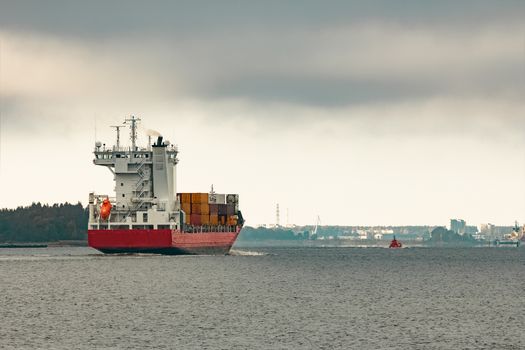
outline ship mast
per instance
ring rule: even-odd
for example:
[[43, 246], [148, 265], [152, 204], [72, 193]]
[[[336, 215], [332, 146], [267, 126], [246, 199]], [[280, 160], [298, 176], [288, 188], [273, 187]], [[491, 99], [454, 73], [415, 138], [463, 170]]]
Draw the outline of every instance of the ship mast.
[[119, 150], [120, 148], [120, 128], [124, 127], [122, 126], [124, 125], [120, 125], [116, 126], [111, 126], [111, 127], [116, 129], [116, 136], [117, 134], [116, 143], [116, 149]]
[[136, 117], [132, 115], [130, 118], [126, 118], [124, 122], [126, 124], [130, 124], [130, 130], [131, 128], [130, 136], [132, 144], [132, 148], [131, 150], [132, 152], [136, 151], [137, 128], [136, 124], [142, 119]]

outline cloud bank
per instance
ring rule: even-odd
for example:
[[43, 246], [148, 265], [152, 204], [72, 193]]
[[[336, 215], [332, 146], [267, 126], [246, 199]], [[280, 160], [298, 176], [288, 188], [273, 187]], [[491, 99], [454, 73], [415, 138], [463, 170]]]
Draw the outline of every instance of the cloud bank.
[[[0, 4], [0, 171], [4, 184], [21, 181], [34, 183], [31, 195], [12, 194], [0, 200], [1, 207], [36, 201], [84, 200], [87, 185], [106, 187], [108, 179], [90, 165], [89, 150], [95, 136], [111, 142], [113, 135], [102, 126], [113, 125], [129, 113], [144, 116], [144, 129], [155, 129], [187, 147], [180, 180], [199, 191], [215, 179], [186, 176], [203, 170], [199, 159], [213, 159], [218, 168], [229, 158], [243, 169], [258, 169], [256, 174], [244, 171], [218, 179], [226, 186], [243, 190], [254, 223], [271, 221], [275, 201], [289, 202], [299, 222], [307, 222], [321, 211], [333, 223], [407, 223], [419, 215], [420, 221], [439, 223], [451, 216], [463, 215], [466, 219], [506, 222], [520, 216], [525, 207], [500, 205], [524, 194], [525, 150], [525, 27], [522, 20], [525, 9], [523, 2], [447, 1], [427, 5], [417, 1], [391, 2], [305, 1], [300, 3], [283, 1], [254, 2], [158, 1], [151, 5], [139, 1], [79, 2], [58, 1], [46, 2], [23, 1]], [[83, 185], [70, 184], [79, 191], [51, 190], [36, 196], [44, 183], [60, 183], [54, 171], [36, 183], [31, 180], [35, 165], [20, 160], [29, 151], [46, 166], [49, 152], [38, 145], [53, 145], [55, 155], [74, 160], [74, 169], [59, 164]], [[347, 212], [339, 202], [329, 206], [330, 199], [320, 195], [315, 210], [307, 206], [314, 181], [317, 193], [341, 192], [354, 203]], [[422, 212], [419, 203], [434, 197], [429, 214]], [[464, 204], [452, 206], [450, 198], [459, 196]], [[295, 177], [306, 169], [315, 176]], [[276, 168], [295, 175], [274, 174]], [[514, 171], [493, 173], [493, 167]], [[202, 140], [214, 140], [211, 149]], [[479, 193], [487, 194], [481, 205]], [[287, 193], [280, 200], [275, 193]]]

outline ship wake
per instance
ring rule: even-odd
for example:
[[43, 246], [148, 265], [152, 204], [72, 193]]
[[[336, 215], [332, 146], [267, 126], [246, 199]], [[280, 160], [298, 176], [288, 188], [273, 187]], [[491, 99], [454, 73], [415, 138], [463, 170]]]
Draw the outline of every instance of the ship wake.
[[252, 251], [244, 250], [231, 249], [229, 253], [229, 255], [236, 256], [265, 256], [270, 254], [263, 252]]

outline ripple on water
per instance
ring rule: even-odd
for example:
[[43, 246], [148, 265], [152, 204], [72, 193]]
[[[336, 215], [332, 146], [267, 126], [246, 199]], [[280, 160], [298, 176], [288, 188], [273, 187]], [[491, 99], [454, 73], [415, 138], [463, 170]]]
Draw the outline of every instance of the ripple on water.
[[525, 349], [523, 307], [524, 249], [406, 249], [393, 252], [385, 249], [325, 248], [234, 250], [232, 256], [103, 256], [88, 248], [53, 248], [35, 251], [0, 252], [1, 348], [44, 348], [63, 349], [122, 348], [297, 349], [361, 348], [366, 349]]

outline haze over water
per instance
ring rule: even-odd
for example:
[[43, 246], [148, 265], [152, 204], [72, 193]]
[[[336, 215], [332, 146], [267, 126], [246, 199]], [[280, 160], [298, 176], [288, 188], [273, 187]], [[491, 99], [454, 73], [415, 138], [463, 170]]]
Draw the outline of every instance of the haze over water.
[[52, 248], [48, 249], [0, 249], [0, 320], [0, 348], [9, 349], [91, 349], [95, 348], [130, 349], [156, 348], [219, 349], [523, 349], [525, 345], [523, 298], [525, 250], [510, 248], [421, 248], [394, 250], [375, 248], [274, 248], [255, 251], [234, 251], [235, 256], [104, 256], [89, 248]]

